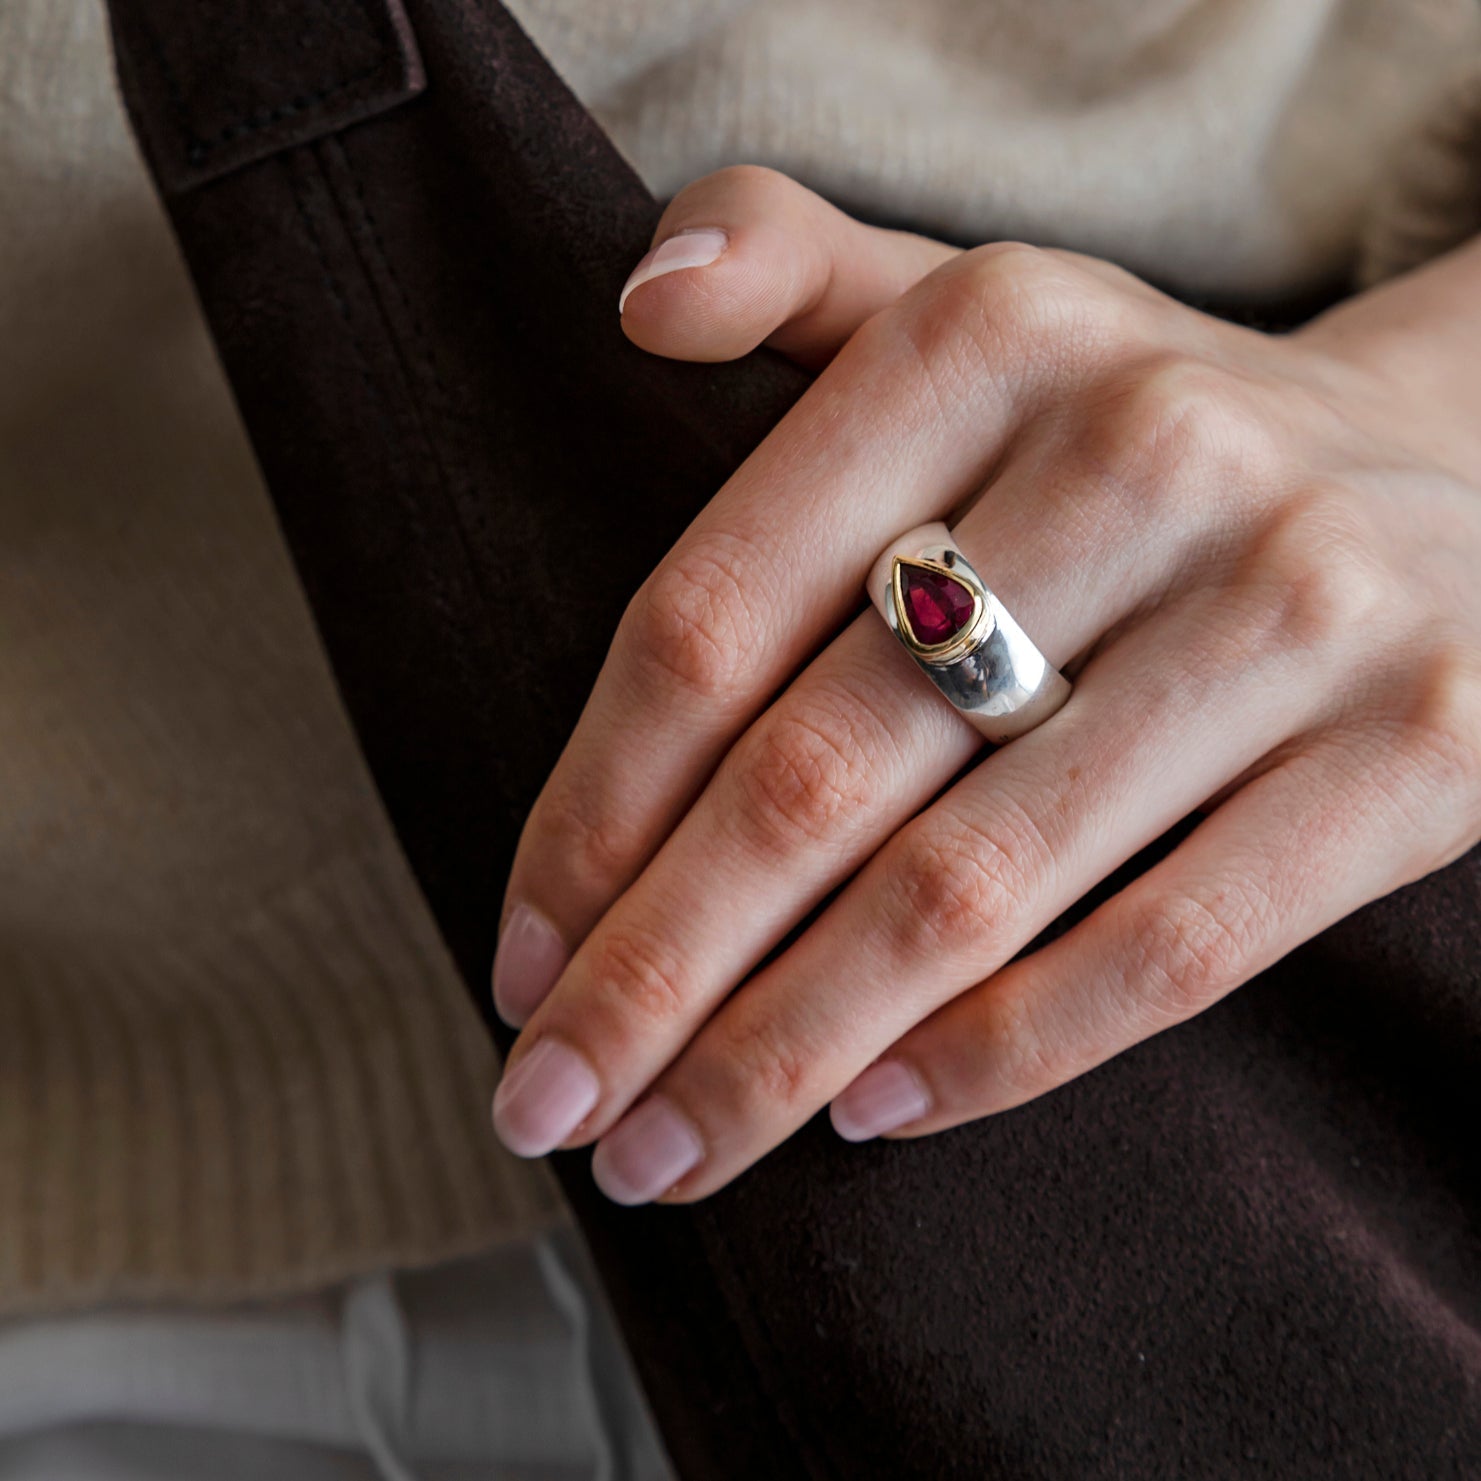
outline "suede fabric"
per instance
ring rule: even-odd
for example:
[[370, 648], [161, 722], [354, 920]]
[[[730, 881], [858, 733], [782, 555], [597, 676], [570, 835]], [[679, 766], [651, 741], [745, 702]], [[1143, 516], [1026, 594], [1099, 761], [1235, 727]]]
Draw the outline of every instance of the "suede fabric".
[[[725, 1191], [691, 1208], [619, 1210], [594, 1193], [583, 1153], [553, 1159], [612, 1298], [672, 1456], [685, 1478], [1457, 1477], [1481, 1470], [1481, 1185], [1475, 1143], [1481, 1087], [1481, 852], [1351, 917], [1212, 1010], [1024, 1109], [921, 1142], [845, 1145], [821, 1118]], [[695, 512], [805, 388], [809, 377], [766, 351], [728, 365], [680, 365], [643, 354], [619, 332], [616, 294], [649, 241], [660, 207], [501, 6], [481, 0], [358, 0], [306, 50], [296, 23], [323, 7], [280, 0], [111, 0], [120, 77], [373, 773], [445, 938], [484, 1013], [498, 902], [522, 820], [577, 717], [626, 599]], [[291, 129], [227, 166], [193, 163], [187, 74], [199, 80], [216, 133], [312, 96]], [[359, 68], [377, 79], [370, 94], [330, 88]]]

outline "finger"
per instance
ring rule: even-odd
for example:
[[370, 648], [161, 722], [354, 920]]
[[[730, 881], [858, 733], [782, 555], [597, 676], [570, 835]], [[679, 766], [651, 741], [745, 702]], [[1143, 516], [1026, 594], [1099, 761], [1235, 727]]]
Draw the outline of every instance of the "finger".
[[1330, 732], [1235, 794], [1170, 855], [1065, 935], [951, 1002], [895, 1045], [833, 1104], [834, 1124], [846, 1135], [923, 1135], [1011, 1107], [1058, 1087], [1147, 1037], [1199, 1013], [1321, 931], [1369, 901], [1448, 862], [1463, 849], [1476, 804], [1435, 783], [1455, 766], [1394, 766], [1393, 729], [1374, 727], [1370, 735]]
[[678, 1183], [673, 1196], [685, 1199], [711, 1193], [800, 1126], [914, 1024], [1001, 965], [1087, 889], [1302, 725], [1323, 700], [1299, 678], [1301, 662], [1248, 610], [1223, 593], [1204, 593], [1125, 637], [1088, 667], [1063, 711], [989, 758], [886, 844], [799, 942], [722, 1006], [654, 1087], [666, 1124], [688, 1128], [695, 1165], [676, 1169], [650, 1153], [652, 1111], [631, 1114], [600, 1142], [594, 1169], [602, 1186], [623, 1202], [640, 1201]]
[[[601, 1135], [785, 933], [939, 791], [982, 744], [980, 736], [942, 698], [871, 609], [855, 620], [742, 735], [654, 859], [594, 926], [554, 990], [535, 1012], [508, 1063], [511, 1084], [524, 1057], [550, 1036], [600, 1072], [600, 1099], [582, 1108], [582, 1138]], [[1134, 612], [1151, 608], [1177, 575], [1189, 580], [1190, 553], [1206, 544], [1217, 499], [1205, 498], [1175, 521], [1165, 518], [1169, 494], [1144, 475], [1119, 498], [1053, 438], [1021, 457], [954, 528], [957, 542], [1053, 661], [1082, 650]], [[526, 1153], [568, 1136], [572, 1126], [513, 1126], [503, 1109], [498, 1123]], [[1178, 479], [1198, 477], [1198, 459], [1179, 457]], [[1152, 524], [1168, 527], [1156, 543], [1145, 538]], [[1093, 561], [1077, 558], [1083, 548], [1097, 551]]]
[[[1104, 349], [1107, 314], [1070, 269], [1015, 248], [945, 265], [858, 333], [700, 514], [628, 605], [582, 717], [525, 824], [506, 893], [495, 991], [500, 1010], [517, 1023], [550, 987], [552, 971], [638, 873], [686, 809], [735, 737], [832, 631], [860, 608], [862, 578], [886, 541], [908, 526], [947, 514], [983, 486], [1018, 425], [1071, 369]], [[545, 924], [533, 934], [521, 924], [532, 911]]]
[[654, 233], [654, 246], [635, 267], [618, 300], [624, 333], [643, 349], [668, 357], [696, 362], [736, 359], [764, 343], [813, 369], [824, 365], [864, 321], [961, 249], [913, 233], [866, 225], [778, 170], [742, 164], [719, 170], [683, 188], [667, 206]]

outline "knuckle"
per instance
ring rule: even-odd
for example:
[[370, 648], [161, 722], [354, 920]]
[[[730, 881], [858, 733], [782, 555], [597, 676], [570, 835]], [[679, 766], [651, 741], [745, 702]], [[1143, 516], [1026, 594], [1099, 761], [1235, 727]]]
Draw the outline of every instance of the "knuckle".
[[1210, 899], [1197, 892], [1162, 897], [1138, 911], [1128, 926], [1134, 969], [1125, 986], [1153, 1014], [1158, 1027], [1170, 1026], [1205, 1008], [1241, 980], [1259, 934], [1263, 913], [1252, 891], [1231, 886], [1219, 891]]
[[985, 369], [1000, 374], [1010, 367], [1021, 367], [1026, 356], [1039, 363], [1068, 354], [1078, 340], [1070, 326], [1083, 321], [1096, 298], [1085, 276], [1045, 250], [1013, 241], [971, 248], [929, 274], [900, 299], [896, 321], [926, 370], [971, 382], [980, 379]]
[[704, 699], [718, 699], [733, 691], [742, 672], [751, 620], [745, 608], [743, 566], [747, 554], [741, 541], [711, 537], [669, 557], [639, 590], [629, 609], [627, 639], [641, 671]]
[[1022, 864], [1013, 862], [1008, 852], [981, 833], [958, 823], [955, 827], [908, 830], [900, 835], [889, 876], [890, 930], [896, 948], [909, 959], [972, 956], [984, 940], [1004, 935], [1026, 906], [1029, 887]]
[[1338, 485], [1315, 484], [1290, 495], [1274, 510], [1255, 544], [1246, 574], [1255, 605], [1250, 617], [1263, 637], [1286, 647], [1322, 652], [1352, 641], [1395, 596], [1392, 580], [1383, 566], [1378, 540], [1358, 504]]
[[1005, 1085], [1012, 1104], [1016, 1105], [1041, 1096], [1076, 1078], [1086, 1069], [1086, 1051], [1073, 1033], [1049, 1022], [1026, 1024], [1009, 1057]]
[[1481, 649], [1473, 643], [1457, 638], [1444, 640], [1416, 670], [1405, 718], [1411, 754], [1418, 762], [1430, 788], [1447, 808], [1459, 808], [1467, 836], [1475, 829], [1481, 804]]
[[596, 948], [591, 977], [599, 998], [609, 1008], [626, 1018], [636, 1017], [645, 1023], [667, 1024], [684, 1017], [688, 1006], [681, 965], [670, 942], [661, 934], [631, 925], [627, 925], [604, 932]]
[[1058, 313], [1079, 290], [1073, 275], [1041, 249], [1015, 242], [1000, 242], [975, 248], [963, 255], [958, 270], [945, 278], [958, 314], [969, 327], [985, 326], [995, 339], [1007, 334], [1020, 344], [1034, 342], [1056, 323]]
[[1067, 1035], [1058, 1031], [1051, 1015], [1045, 1012], [1035, 994], [1018, 991], [1000, 992], [988, 999], [983, 1025], [986, 1055], [991, 1065], [990, 1081], [999, 1089], [993, 1109], [1005, 1109], [1034, 1099], [1073, 1078], [1080, 1066]]
[[582, 897], [606, 898], [625, 886], [644, 861], [645, 848], [641, 832], [629, 814], [597, 803], [588, 793], [561, 787], [545, 798], [540, 815], [540, 833], [552, 858], [560, 861], [560, 873]]
[[769, 1014], [754, 1012], [730, 1031], [721, 1058], [737, 1103], [733, 1109], [743, 1122], [759, 1121], [774, 1114], [779, 1109], [788, 1110], [806, 1106], [815, 1095], [814, 1080], [821, 1057], [811, 1046], [797, 1040], [790, 1027]]
[[1269, 425], [1234, 378], [1216, 367], [1185, 354], [1164, 353], [1106, 388], [1103, 414], [1086, 417], [1077, 449], [1104, 482], [1127, 492], [1151, 513], [1184, 496], [1192, 475], [1215, 466], [1236, 465], [1241, 475], [1252, 476], [1272, 461], [1273, 441]]
[[841, 704], [816, 698], [806, 702], [782, 702], [735, 753], [733, 774], [739, 805], [733, 816], [749, 843], [768, 854], [789, 852], [800, 844], [824, 843], [846, 830], [849, 820], [869, 812], [878, 800], [879, 784], [874, 778], [873, 749]]
[[977, 246], [962, 254], [959, 275], [966, 289], [977, 302], [995, 304], [1003, 300], [1016, 304], [1047, 283], [1067, 280], [1064, 261], [1045, 249], [1017, 241], [998, 241]]

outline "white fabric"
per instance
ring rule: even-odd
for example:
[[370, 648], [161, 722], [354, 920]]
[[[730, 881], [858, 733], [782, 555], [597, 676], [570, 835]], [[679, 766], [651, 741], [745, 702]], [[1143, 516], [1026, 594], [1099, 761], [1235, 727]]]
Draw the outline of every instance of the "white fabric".
[[373, 1275], [317, 1295], [225, 1309], [112, 1311], [0, 1324], [0, 1481], [522, 1481], [668, 1481], [671, 1476], [582, 1250], [570, 1230], [430, 1269]]

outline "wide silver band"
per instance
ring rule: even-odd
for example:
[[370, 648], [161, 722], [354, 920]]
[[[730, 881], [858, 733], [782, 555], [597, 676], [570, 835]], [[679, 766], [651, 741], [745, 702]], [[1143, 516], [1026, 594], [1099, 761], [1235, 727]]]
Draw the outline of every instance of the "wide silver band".
[[[1071, 684], [1048, 662], [982, 581], [943, 523], [938, 521], [919, 526], [897, 537], [880, 555], [868, 575], [868, 593], [876, 608], [916, 663], [960, 713], [991, 742], [1001, 743], [1029, 731], [1060, 708], [1069, 697]], [[913, 567], [947, 577], [972, 595], [971, 618], [942, 642], [928, 643], [916, 635], [902, 606], [902, 573], [908, 581]]]

